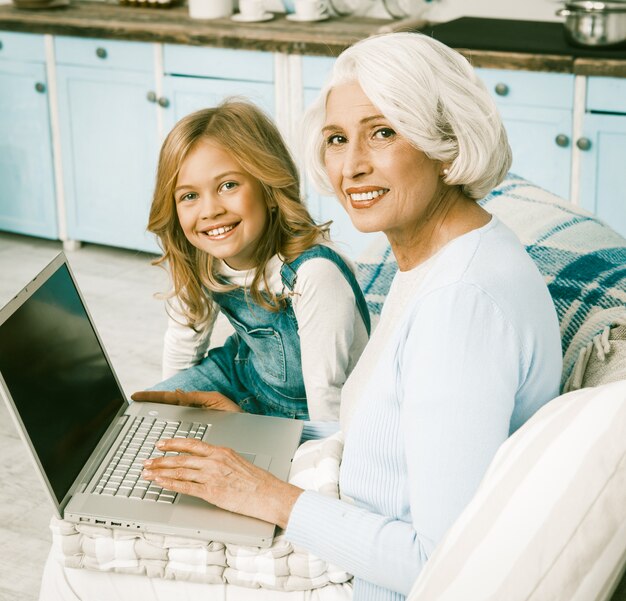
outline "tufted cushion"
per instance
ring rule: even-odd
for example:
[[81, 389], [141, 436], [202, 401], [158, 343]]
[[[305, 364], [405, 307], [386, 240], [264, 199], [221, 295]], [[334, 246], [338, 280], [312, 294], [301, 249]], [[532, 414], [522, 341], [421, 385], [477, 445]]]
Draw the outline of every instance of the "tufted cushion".
[[[113, 572], [218, 586], [204, 590], [206, 598], [220, 597], [225, 584], [249, 588], [247, 599], [270, 599], [271, 595], [255, 594], [251, 589], [279, 591], [278, 598], [284, 592], [307, 591], [307, 599], [316, 597], [312, 591], [323, 588], [332, 599], [334, 590], [337, 598], [345, 597], [345, 584], [351, 580], [352, 575], [290, 544], [280, 530], [269, 548], [252, 547], [184, 537], [144, 533], [87, 524], [75, 524], [53, 517], [50, 524], [53, 541], [52, 557], [60, 564], [68, 568], [84, 568], [98, 572]], [[299, 446], [294, 457], [289, 479], [294, 485], [313, 490], [335, 498], [339, 496], [339, 468], [343, 447], [343, 437], [341, 432], [327, 438], [308, 441]]]
[[416, 582], [407, 601], [541, 601], [549, 599], [566, 599], [570, 601], [600, 601], [609, 597], [618, 581], [626, 561], [626, 380], [594, 388], [588, 388], [565, 394], [544, 406], [499, 449], [473, 499], [440, 543]]
[[[578, 362], [585, 360], [585, 352], [597, 337], [609, 328], [626, 323], [626, 240], [603, 223], [585, 211], [518, 177], [511, 175], [480, 203], [485, 209], [494, 214], [517, 234], [544, 277], [555, 304], [560, 324], [564, 362], [561, 385], [564, 389]], [[397, 267], [388, 244], [379, 237], [357, 265], [359, 282], [363, 288], [371, 313], [377, 315]]]

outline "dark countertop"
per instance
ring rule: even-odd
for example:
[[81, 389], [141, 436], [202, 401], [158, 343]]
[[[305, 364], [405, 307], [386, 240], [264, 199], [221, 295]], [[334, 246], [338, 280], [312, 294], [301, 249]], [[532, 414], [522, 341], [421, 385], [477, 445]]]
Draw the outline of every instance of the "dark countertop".
[[440, 24], [427, 25], [422, 22], [417, 30], [415, 22], [355, 17], [336, 18], [314, 23], [301, 23], [286, 20], [284, 14], [264, 23], [237, 23], [227, 19], [205, 21], [190, 19], [186, 5], [160, 9], [130, 7], [108, 2], [87, 2], [72, 0], [70, 6], [39, 10], [19, 9], [12, 5], [0, 5], [0, 30], [100, 38], [259, 50], [297, 54], [335, 56], [355, 42], [385, 29], [421, 31], [438, 39], [463, 53], [476, 67], [480, 67], [626, 77], [626, 50], [588, 50], [569, 45], [564, 38], [562, 23], [473, 18], [467, 17]]
[[446, 44], [459, 50], [471, 60], [477, 67], [512, 68], [564, 72], [571, 72], [582, 75], [601, 75], [626, 76], [626, 48], [615, 49], [599, 48], [594, 49], [578, 47], [569, 43], [565, 37], [563, 24], [559, 22], [548, 22], [464, 17], [446, 23], [429, 25], [419, 28], [421, 32], [432, 36]]

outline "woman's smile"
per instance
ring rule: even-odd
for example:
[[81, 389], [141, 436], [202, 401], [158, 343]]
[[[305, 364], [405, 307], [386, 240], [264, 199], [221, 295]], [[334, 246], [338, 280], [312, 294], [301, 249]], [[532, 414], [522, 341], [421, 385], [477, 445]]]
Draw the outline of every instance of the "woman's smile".
[[441, 163], [430, 158], [395, 131], [390, 122], [371, 101], [357, 82], [350, 82], [334, 86], [328, 96], [326, 106], [326, 122], [321, 130], [325, 140], [324, 161], [327, 174], [332, 185], [356, 228], [363, 232], [382, 231], [394, 240], [416, 240], [415, 232], [427, 219], [432, 200], [438, 197]]
[[357, 210], [369, 208], [375, 204], [380, 200], [389, 192], [388, 188], [373, 186], [362, 186], [358, 187], [350, 187], [345, 191], [350, 201], [351, 206]]

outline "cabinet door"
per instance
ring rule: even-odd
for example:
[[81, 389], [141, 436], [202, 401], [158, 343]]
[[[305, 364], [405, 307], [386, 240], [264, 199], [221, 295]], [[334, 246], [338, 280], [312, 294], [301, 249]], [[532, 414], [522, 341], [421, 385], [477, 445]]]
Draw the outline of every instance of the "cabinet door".
[[244, 97], [258, 105], [270, 115], [274, 115], [274, 87], [273, 83], [214, 79], [179, 76], [165, 76], [163, 84], [164, 95], [168, 102], [165, 112], [164, 123], [166, 131], [170, 130], [179, 119], [197, 110], [215, 106], [227, 97], [235, 96]]
[[55, 201], [52, 153], [45, 67], [41, 64], [9, 61], [0, 61], [0, 229], [54, 239], [58, 237]]
[[[315, 220], [319, 223], [333, 221], [330, 230], [332, 240], [336, 243], [339, 249], [352, 259], [356, 260], [373, 240], [376, 234], [365, 234], [360, 232], [355, 228], [346, 212], [339, 201], [335, 196], [323, 196], [317, 192], [312, 184], [306, 179], [306, 175], [303, 170], [303, 180], [305, 184], [305, 195], [307, 199], [307, 205]], [[305, 109], [315, 100], [320, 92], [321, 88], [331, 71], [334, 59], [317, 57], [303, 57], [302, 73], [304, 88], [303, 100]]]
[[569, 198], [571, 174], [571, 144], [573, 113], [574, 79], [573, 75], [489, 69], [476, 70], [495, 100], [505, 126], [513, 154], [511, 171], [564, 198]]
[[153, 75], [146, 73], [63, 65], [57, 68], [58, 78], [59, 110], [68, 236], [73, 239], [152, 252], [159, 252], [153, 235], [146, 232], [150, 204], [154, 186], [158, 151], [156, 106], [147, 99], [148, 92], [154, 89]]
[[581, 203], [584, 208], [594, 213], [622, 235], [626, 237], [626, 189], [624, 185], [624, 174], [621, 169], [626, 155], [626, 115], [587, 114], [584, 118], [584, 139], [578, 141], [585, 150], [580, 150], [581, 163], [580, 180], [580, 191]]
[[535, 184], [565, 199], [570, 197], [571, 163], [572, 111], [566, 110], [531, 107], [508, 106], [499, 108], [513, 154], [512, 172], [529, 180]]

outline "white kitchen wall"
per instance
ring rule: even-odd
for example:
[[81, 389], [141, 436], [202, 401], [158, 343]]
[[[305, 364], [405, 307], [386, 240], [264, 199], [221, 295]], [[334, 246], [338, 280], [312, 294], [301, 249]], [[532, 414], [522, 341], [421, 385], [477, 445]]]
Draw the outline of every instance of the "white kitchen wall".
[[363, 12], [370, 16], [389, 17], [388, 13], [385, 9], [384, 3], [398, 4], [403, 11], [422, 17], [432, 22], [443, 22], [465, 16], [544, 21], [558, 21], [562, 19], [555, 16], [556, 10], [563, 6], [564, 2], [557, 0], [416, 0], [377, 0], [373, 3], [369, 0], [361, 0], [361, 6], [365, 9], [356, 12]]
[[424, 15], [431, 21], [445, 21], [464, 16], [544, 21], [559, 21], [562, 17], [556, 17], [555, 13], [558, 8], [562, 7], [564, 3], [556, 0], [432, 0]]

